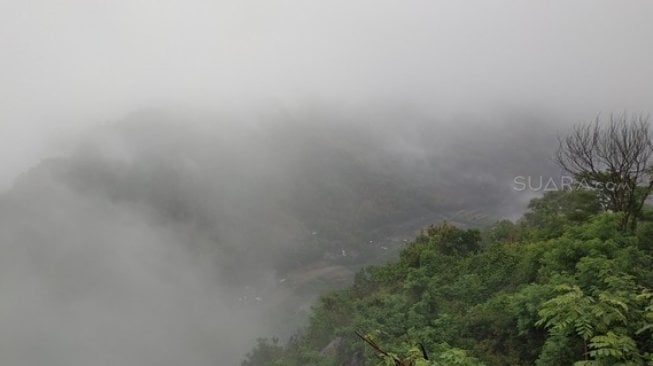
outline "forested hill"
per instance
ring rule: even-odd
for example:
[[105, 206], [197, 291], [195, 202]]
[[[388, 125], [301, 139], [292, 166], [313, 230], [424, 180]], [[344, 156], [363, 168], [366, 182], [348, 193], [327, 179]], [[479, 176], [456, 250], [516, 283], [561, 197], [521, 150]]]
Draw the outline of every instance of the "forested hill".
[[416, 365], [644, 365], [653, 362], [653, 284], [653, 223], [648, 212], [644, 212], [635, 231], [620, 230], [620, 213], [603, 212], [596, 196], [589, 191], [553, 191], [531, 202], [529, 211], [517, 222], [502, 221], [484, 230], [464, 229], [445, 223], [431, 227], [405, 246], [398, 260], [384, 265], [369, 267], [359, 272], [352, 286], [323, 296], [313, 310], [309, 324], [287, 343], [274, 339], [261, 339], [242, 366], [280, 365]]

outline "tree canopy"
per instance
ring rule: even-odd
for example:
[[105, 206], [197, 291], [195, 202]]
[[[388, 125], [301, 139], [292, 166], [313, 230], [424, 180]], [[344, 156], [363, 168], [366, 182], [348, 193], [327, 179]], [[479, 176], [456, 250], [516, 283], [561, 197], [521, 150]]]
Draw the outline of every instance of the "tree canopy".
[[449, 224], [433, 226], [406, 245], [396, 262], [361, 269], [350, 287], [324, 295], [315, 306], [308, 325], [284, 345], [264, 340], [249, 354], [242, 366], [289, 365], [534, 365], [645, 365], [653, 362], [653, 243], [653, 225], [643, 214], [635, 231], [622, 231], [623, 212], [602, 212], [590, 191], [560, 191], [548, 193], [532, 202], [528, 214], [516, 222], [503, 221], [482, 230], [460, 228]]

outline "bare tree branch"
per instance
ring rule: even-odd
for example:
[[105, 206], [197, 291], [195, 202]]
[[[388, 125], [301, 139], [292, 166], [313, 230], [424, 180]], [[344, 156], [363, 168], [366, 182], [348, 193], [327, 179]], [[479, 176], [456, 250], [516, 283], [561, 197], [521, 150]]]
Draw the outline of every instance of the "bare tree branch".
[[624, 228], [634, 228], [638, 217], [648, 197], [653, 189], [653, 180], [651, 162], [653, 147], [649, 131], [648, 115], [640, 115], [631, 116], [624, 113], [617, 115], [611, 115], [605, 124], [598, 117], [591, 123], [574, 125], [567, 135], [558, 139], [559, 145], [555, 160], [562, 169], [598, 192], [606, 203], [606, 208], [616, 212], [622, 212], [624, 216], [622, 224]]

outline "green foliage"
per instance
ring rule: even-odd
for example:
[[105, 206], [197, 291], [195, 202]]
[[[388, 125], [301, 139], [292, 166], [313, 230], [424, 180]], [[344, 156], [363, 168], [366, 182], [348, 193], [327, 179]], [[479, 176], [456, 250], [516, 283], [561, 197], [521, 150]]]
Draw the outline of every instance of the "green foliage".
[[278, 343], [278, 339], [274, 338], [270, 341], [266, 339], [257, 338], [257, 344], [255, 348], [252, 352], [248, 353], [246, 360], [242, 362], [241, 366], [251, 366], [264, 365], [272, 360], [276, 360], [282, 357], [284, 353], [284, 349]]
[[[644, 365], [653, 362], [653, 295], [646, 289], [653, 288], [653, 240], [647, 235], [653, 232], [651, 224], [643, 219], [635, 234], [619, 230], [620, 214], [600, 213], [596, 201], [585, 192], [559, 192], [548, 194], [532, 203], [530, 212], [516, 224], [503, 221], [482, 231], [461, 229], [447, 223], [430, 227], [402, 250], [398, 261], [380, 266], [365, 268], [356, 277], [351, 287], [324, 296], [314, 308], [309, 325], [282, 350], [276, 345], [263, 342], [250, 354], [250, 361], [268, 357], [267, 363], [243, 363], [244, 366], [271, 365], [397, 365], [397, 361], [413, 366], [442, 365]], [[355, 336], [356, 331], [367, 331], [369, 338], [383, 350], [384, 355]], [[337, 352], [324, 352], [334, 339], [341, 339]], [[422, 345], [429, 355], [428, 361], [416, 345]]]
[[559, 236], [564, 230], [565, 225], [584, 223], [592, 216], [602, 211], [602, 206], [599, 197], [592, 191], [581, 189], [576, 190], [548, 191], [542, 197], [531, 200], [528, 207], [529, 211], [524, 216], [522, 221], [530, 228], [531, 234], [537, 237], [546, 239]]

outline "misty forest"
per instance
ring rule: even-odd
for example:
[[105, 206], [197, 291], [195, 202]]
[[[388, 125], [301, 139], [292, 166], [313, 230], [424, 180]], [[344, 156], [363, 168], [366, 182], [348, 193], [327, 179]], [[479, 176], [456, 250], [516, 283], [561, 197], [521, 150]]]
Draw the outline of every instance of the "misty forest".
[[653, 21], [653, 4], [646, 1], [395, 1], [199, 0], [178, 1], [0, 0], [0, 366], [573, 366], [653, 365], [653, 116]]

